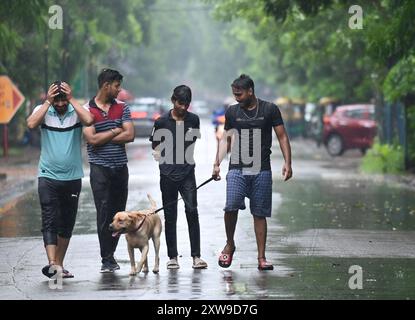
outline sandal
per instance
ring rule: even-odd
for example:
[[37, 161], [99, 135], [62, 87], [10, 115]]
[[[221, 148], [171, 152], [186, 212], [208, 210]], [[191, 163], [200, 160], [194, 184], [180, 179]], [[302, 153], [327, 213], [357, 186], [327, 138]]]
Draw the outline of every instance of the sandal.
[[74, 275], [72, 273], [65, 269], [63, 269], [62, 272], [62, 278], [74, 278]]
[[167, 269], [179, 269], [180, 267], [178, 263], [177, 257], [173, 258], [171, 258], [167, 263]]
[[[51, 278], [57, 273], [57, 269], [56, 267], [54, 268], [51, 267], [55, 265], [51, 264], [48, 264], [42, 268], [42, 274], [49, 278]], [[52, 271], [51, 269], [52, 268]]]
[[218, 262], [219, 266], [223, 268], [227, 268], [231, 266], [233, 258], [234, 253], [236, 249], [236, 247], [234, 247], [231, 253], [225, 253], [222, 251], [219, 257]]
[[258, 270], [262, 271], [267, 270], [273, 270], [274, 268], [272, 264], [268, 262], [267, 261], [265, 257], [263, 258], [258, 258]]
[[199, 257], [194, 257], [193, 259], [193, 263], [192, 268], [195, 269], [204, 269], [208, 267], [207, 263]]

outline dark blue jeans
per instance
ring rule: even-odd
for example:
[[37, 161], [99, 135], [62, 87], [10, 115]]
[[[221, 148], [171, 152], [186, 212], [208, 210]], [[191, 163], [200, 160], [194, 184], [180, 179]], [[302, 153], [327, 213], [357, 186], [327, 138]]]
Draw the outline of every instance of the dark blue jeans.
[[128, 181], [129, 177], [128, 168], [126, 165], [119, 168], [108, 168], [90, 163], [90, 181], [97, 213], [97, 228], [100, 246], [100, 251], [102, 259], [102, 263], [112, 260], [115, 251], [118, 244], [119, 237], [112, 237], [112, 233], [109, 229], [109, 225], [112, 221], [115, 214], [120, 211], [125, 211], [128, 194]]
[[182, 196], [185, 206], [185, 210], [188, 226], [191, 250], [191, 257], [200, 257], [200, 230], [197, 206], [197, 192], [194, 172], [193, 170], [182, 180], [178, 181], [174, 181], [163, 175], [160, 176], [160, 187], [162, 194], [162, 199], [164, 208], [165, 226], [165, 233], [169, 259], [178, 256], [177, 245], [177, 235], [176, 231], [177, 215], [177, 202], [172, 204], [171, 203], [178, 199], [178, 192]]

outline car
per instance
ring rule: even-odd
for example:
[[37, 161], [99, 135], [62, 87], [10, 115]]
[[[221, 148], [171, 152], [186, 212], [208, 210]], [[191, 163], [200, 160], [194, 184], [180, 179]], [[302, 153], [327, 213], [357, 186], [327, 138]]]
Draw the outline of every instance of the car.
[[374, 105], [368, 104], [358, 104], [356, 105], [348, 105], [338, 106], [332, 114], [324, 116], [323, 121], [323, 140], [328, 152], [332, 156], [337, 156], [342, 155], [345, 150], [357, 148], [364, 154], [368, 148], [372, 146], [375, 137], [377, 133], [377, 124], [375, 120], [375, 109]]
[[153, 98], [141, 98], [135, 100], [129, 104], [131, 115], [135, 130], [135, 137], [150, 137], [154, 123], [154, 121], [167, 111], [159, 99]]

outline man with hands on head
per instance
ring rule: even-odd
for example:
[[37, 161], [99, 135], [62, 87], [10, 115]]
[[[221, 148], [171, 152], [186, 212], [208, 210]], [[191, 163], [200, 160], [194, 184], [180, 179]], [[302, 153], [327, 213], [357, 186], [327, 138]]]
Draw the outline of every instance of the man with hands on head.
[[71, 88], [66, 82], [56, 81], [48, 88], [47, 98], [43, 104], [36, 107], [28, 118], [27, 123], [28, 128], [33, 129], [41, 125], [41, 150], [38, 173], [38, 191], [42, 214], [42, 230], [44, 244], [49, 264], [42, 268], [42, 273], [50, 278], [57, 272], [61, 273], [63, 278], [72, 278], [73, 274], [64, 268], [63, 263], [72, 233], [76, 218], [78, 206], [78, 200], [81, 189], [81, 179], [83, 175], [81, 147], [82, 125], [87, 126], [93, 124], [93, 118], [89, 111], [81, 106], [73, 97]]

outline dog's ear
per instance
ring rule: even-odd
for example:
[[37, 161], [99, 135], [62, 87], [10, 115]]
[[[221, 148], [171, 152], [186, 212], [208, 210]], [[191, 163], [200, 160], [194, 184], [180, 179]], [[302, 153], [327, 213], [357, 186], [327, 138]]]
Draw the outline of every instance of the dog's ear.
[[137, 218], [137, 213], [128, 213], [128, 217], [132, 220], [135, 221]]
[[136, 214], [136, 219], [141, 219], [145, 218], [146, 214], [147, 213], [139, 212]]

